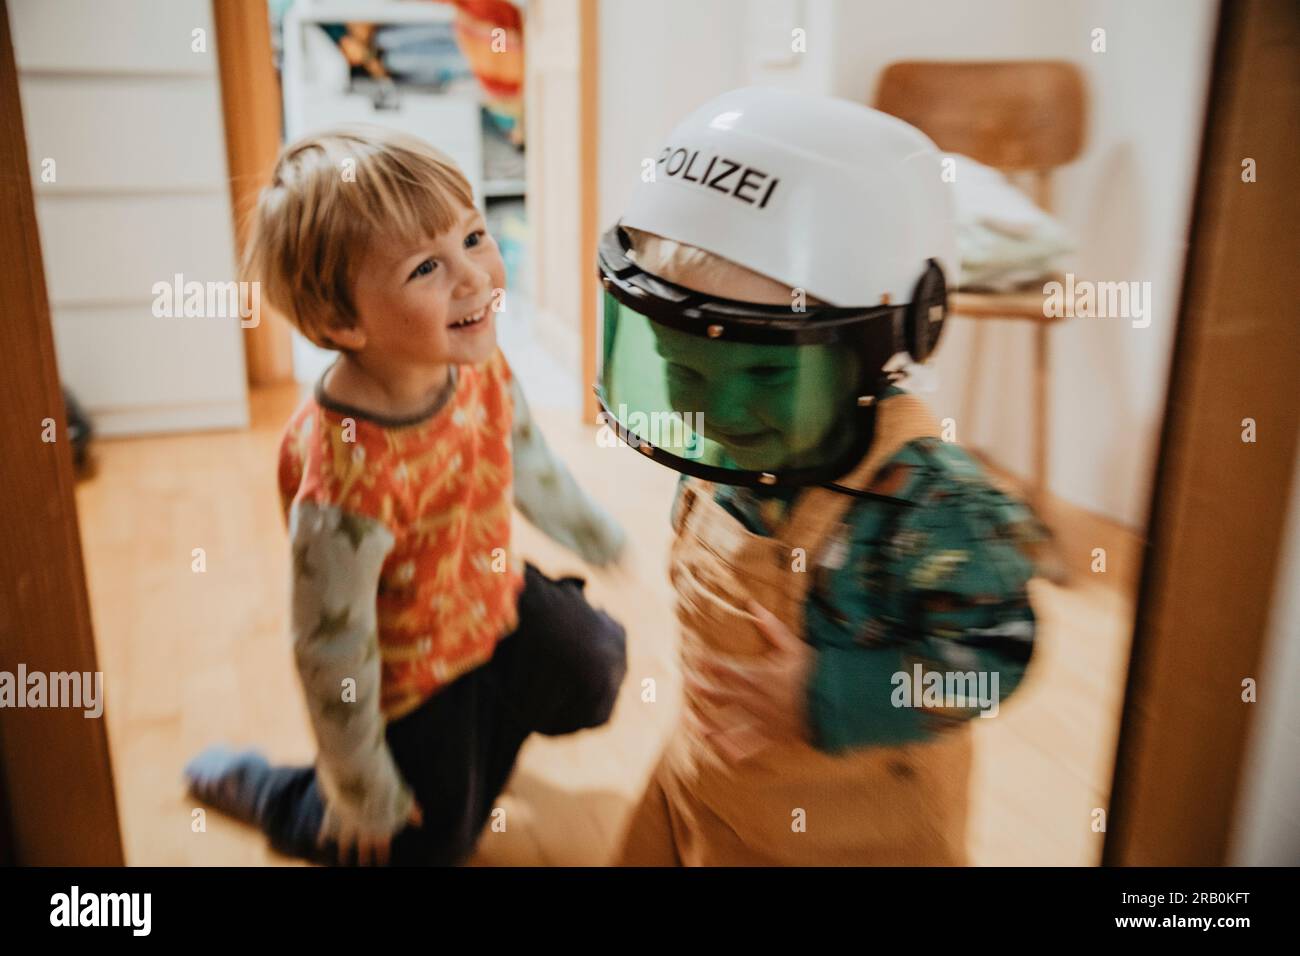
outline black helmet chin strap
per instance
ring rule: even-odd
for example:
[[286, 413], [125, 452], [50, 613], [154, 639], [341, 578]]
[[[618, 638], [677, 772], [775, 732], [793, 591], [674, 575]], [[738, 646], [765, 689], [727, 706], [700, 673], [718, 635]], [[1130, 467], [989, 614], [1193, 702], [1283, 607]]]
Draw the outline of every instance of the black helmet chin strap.
[[[870, 436], [864, 458], [871, 453], [875, 437], [875, 428], [880, 400], [884, 400], [885, 393], [895, 382], [904, 377], [904, 373], [897, 371], [883, 372], [877, 383], [876, 394], [870, 397]], [[821, 483], [820, 487], [855, 498], [875, 500], [910, 507], [916, 504], [912, 501], [850, 487], [834, 481]]]
[[915, 507], [915, 502], [904, 499], [852, 488], [831, 481], [820, 486], [829, 490], [859, 499], [870, 499], [902, 506]]

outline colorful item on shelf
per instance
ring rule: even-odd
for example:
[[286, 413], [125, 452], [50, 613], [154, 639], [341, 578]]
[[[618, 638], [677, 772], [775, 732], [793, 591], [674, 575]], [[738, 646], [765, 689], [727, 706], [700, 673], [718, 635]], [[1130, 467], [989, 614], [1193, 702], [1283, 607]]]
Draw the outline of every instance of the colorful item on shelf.
[[457, 40], [485, 94], [484, 106], [493, 122], [516, 146], [522, 146], [524, 133], [522, 123], [524, 66], [523, 19], [520, 7], [507, 0], [449, 0], [457, 9], [455, 28]]

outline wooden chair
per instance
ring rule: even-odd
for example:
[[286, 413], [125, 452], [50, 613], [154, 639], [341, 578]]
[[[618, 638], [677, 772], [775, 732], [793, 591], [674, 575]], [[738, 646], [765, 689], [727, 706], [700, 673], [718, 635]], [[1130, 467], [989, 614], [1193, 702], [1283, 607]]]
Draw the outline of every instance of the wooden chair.
[[[893, 63], [882, 73], [874, 106], [923, 130], [943, 151], [959, 153], [1005, 173], [1014, 181], [1029, 178], [1029, 196], [1044, 210], [1051, 212], [1051, 179], [1054, 169], [1074, 160], [1081, 152], [1085, 137], [1086, 96], [1082, 72], [1072, 63], [1045, 61], [979, 62], [912, 62]], [[953, 316], [975, 320], [1006, 319], [1030, 321], [1035, 324], [1033, 383], [1033, 459], [1030, 501], [1041, 514], [1048, 481], [1049, 330], [1060, 319], [1044, 316], [1044, 296], [1040, 285], [1032, 291], [1009, 293], [954, 292], [949, 300]], [[971, 375], [967, 390], [966, 414], [973, 418], [983, 340], [983, 323], [977, 320], [971, 355]]]

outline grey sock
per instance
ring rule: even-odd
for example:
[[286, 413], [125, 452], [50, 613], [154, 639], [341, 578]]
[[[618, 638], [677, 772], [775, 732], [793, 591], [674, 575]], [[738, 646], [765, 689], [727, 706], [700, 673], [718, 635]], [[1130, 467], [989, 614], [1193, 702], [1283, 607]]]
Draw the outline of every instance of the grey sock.
[[259, 803], [271, 774], [271, 766], [257, 750], [236, 751], [223, 745], [206, 748], [185, 766], [184, 775], [191, 795], [244, 822], [256, 825], [261, 823]]

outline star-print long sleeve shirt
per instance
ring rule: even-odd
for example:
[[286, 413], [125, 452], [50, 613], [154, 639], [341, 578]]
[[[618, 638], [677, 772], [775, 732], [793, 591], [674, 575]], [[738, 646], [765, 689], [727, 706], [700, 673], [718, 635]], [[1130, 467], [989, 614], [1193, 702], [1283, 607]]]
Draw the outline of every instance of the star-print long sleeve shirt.
[[[950, 721], [974, 717], [978, 708], [898, 706], [903, 675], [937, 672], [997, 674], [996, 702], [1016, 690], [1031, 656], [1036, 621], [1025, 589], [1034, 569], [1026, 548], [1046, 533], [1027, 507], [993, 488], [977, 464], [959, 447], [933, 437], [909, 442], [879, 470], [868, 490], [908, 502], [909, 506], [875, 499], [856, 499], [841, 526], [823, 550], [823, 563], [807, 569], [814, 577], [804, 608], [805, 636], [817, 652], [806, 700], [815, 746], [830, 752], [871, 745], [898, 745], [926, 739]], [[716, 485], [715, 499], [753, 533], [771, 534], [798, 492]]]
[[623, 530], [580, 489], [564, 465], [552, 456], [500, 351], [481, 366], [453, 366], [445, 393], [424, 413], [404, 420], [378, 417], [331, 400], [320, 385], [290, 418], [281, 444], [279, 482], [293, 555], [292, 624], [294, 654], [318, 746], [317, 771], [327, 807], [325, 834], [391, 835], [408, 819], [413, 800], [386, 746], [385, 724], [412, 711], [437, 690], [490, 658], [498, 641], [515, 628], [523, 564], [511, 548], [511, 506], [556, 540], [598, 565], [612, 560], [623, 547]]

